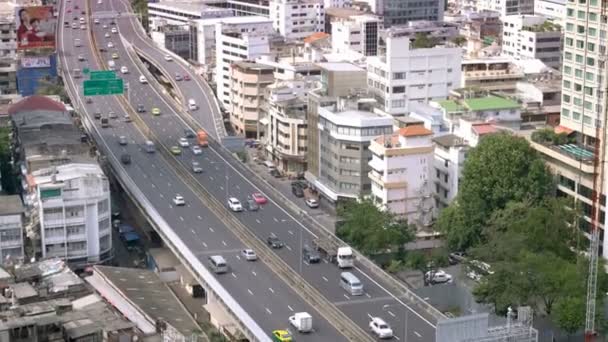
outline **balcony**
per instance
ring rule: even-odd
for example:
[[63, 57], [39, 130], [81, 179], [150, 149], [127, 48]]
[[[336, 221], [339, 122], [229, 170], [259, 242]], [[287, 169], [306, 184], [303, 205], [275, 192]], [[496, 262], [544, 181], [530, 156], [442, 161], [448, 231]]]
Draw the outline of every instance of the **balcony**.
[[385, 190], [396, 189], [402, 189], [407, 187], [407, 183], [406, 181], [394, 180], [384, 180], [381, 174], [373, 170], [368, 173], [368, 177], [372, 180], [372, 183], [375, 182], [383, 186]]
[[464, 71], [464, 77], [466, 81], [494, 80], [506, 80], [510, 79], [512, 80], [516, 80], [520, 79], [524, 77], [524, 73], [516, 73], [509, 70], [485, 70], [481, 71]]

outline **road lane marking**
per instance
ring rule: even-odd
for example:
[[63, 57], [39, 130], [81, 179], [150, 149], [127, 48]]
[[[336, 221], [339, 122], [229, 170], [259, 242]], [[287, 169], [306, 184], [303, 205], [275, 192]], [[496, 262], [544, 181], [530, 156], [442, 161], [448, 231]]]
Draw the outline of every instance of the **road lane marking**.
[[152, 188], [156, 188], [155, 184], [151, 183], [153, 184], [151, 184]]
[[253, 292], [249, 289], [246, 290], [248, 291], [250, 295], [253, 295]]
[[258, 219], [256, 219], [256, 222], [259, 224], [261, 224], [261, 221]]
[[394, 335], [394, 337], [396, 340], [400, 340], [400, 338], [398, 336]]
[[179, 216], [179, 218], [183, 223], [184, 219], [182, 216]]
[[239, 255], [236, 255], [236, 257], [239, 261], [241, 259]]
[[422, 335], [415, 331], [414, 330], [414, 334], [419, 338], [423, 337], [422, 336]]
[[222, 186], [219, 187], [221, 188], [219, 189], [224, 190], [224, 187]]
[[371, 315], [372, 314], [366, 313], [369, 318], [371, 319], [375, 318]]
[[294, 311], [293, 308], [289, 305], [287, 305], [288, 309], [293, 312]]
[[272, 288], [268, 288], [270, 292], [274, 294], [275, 293], [273, 289]]
[[280, 221], [275, 217], [273, 217], [274, 221], [278, 223]]
[[160, 197], [163, 198], [164, 198], [164, 196], [161, 192]]
[[240, 190], [240, 189], [239, 185], [234, 186], [236, 187], [236, 189]]
[[226, 242], [222, 240], [222, 244], [225, 246], [227, 246], [227, 243]]
[[171, 187], [171, 183], [169, 182], [168, 181], [168, 186]]
[[342, 295], [348, 300], [350, 300], [349, 296], [348, 296], [345, 294]]
[[284, 246], [289, 250], [291, 251], [292, 250], [290, 246], [288, 245]]
[[233, 271], [231, 274], [236, 280], [237, 277], [235, 273]]
[[191, 232], [196, 235], [196, 231], [193, 229], [191, 229]]
[[370, 294], [366, 292], [365, 295], [369, 298], [371, 298], [371, 295]]
[[290, 235], [294, 235], [294, 233], [290, 230], [288, 230], [288, 232]]
[[389, 311], [386, 312], [393, 317], [396, 317], [396, 315], [389, 310]]
[[252, 274], [255, 276], [257, 276], [257, 273], [254, 271], [252, 271]]
[[271, 309], [270, 311], [268, 308], [265, 308], [265, 309], [268, 313], [268, 314], [272, 315]]
[[212, 232], [214, 232], [214, 229], [211, 227], [209, 227], [209, 230]]
[[202, 244], [206, 249], [208, 247], [206, 243], [204, 242], [202, 242]]
[[212, 176], [209, 176], [209, 178], [212, 182], [214, 180]]
[[324, 276], [322, 276], [322, 279], [327, 282], [328, 282], [328, 279]]
[[199, 215], [196, 217], [200, 220], [202, 220], [202, 217]]

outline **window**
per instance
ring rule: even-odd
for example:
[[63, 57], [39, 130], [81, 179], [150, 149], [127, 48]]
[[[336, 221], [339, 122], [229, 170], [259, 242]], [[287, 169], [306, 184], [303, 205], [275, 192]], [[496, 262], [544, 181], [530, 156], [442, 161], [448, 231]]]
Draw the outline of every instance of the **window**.
[[564, 57], [567, 60], [572, 60], [572, 53], [570, 52], [565, 52]]
[[592, 43], [588, 42], [587, 45], [587, 50], [591, 52], [594, 52], [595, 50], [595, 43]]
[[588, 95], [593, 96], [593, 88], [585, 86], [584, 89], [585, 94]]
[[589, 27], [588, 31], [588, 35], [592, 37], [595, 37], [597, 34], [597, 29], [592, 27]]
[[405, 93], [405, 86], [396, 86], [392, 88], [392, 92], [395, 93]]
[[577, 13], [578, 20], [579, 19], [585, 19], [585, 12], [580, 10]]
[[578, 112], [573, 111], [572, 114], [573, 120], [580, 121], [581, 114]]
[[566, 66], [563, 67], [564, 74], [569, 75], [571, 74], [571, 67], [566, 65]]
[[582, 89], [582, 85], [577, 83], [575, 83], [574, 86], [575, 91], [580, 92]]
[[575, 77], [580, 78], [584, 77], [583, 76], [583, 74], [582, 70], [578, 69], [575, 69]]
[[582, 34], [586, 33], [585, 32], [585, 27], [581, 25], [577, 25], [577, 33]]
[[580, 49], [584, 49], [585, 43], [584, 45], [584, 41], [580, 40], [577, 40], [576, 43], [576, 47]]
[[597, 21], [597, 14], [592, 12], [589, 12], [588, 17], [589, 21]]
[[571, 85], [571, 82], [567, 80], [564, 80], [563, 83], [563, 87], [567, 89], [570, 89]]
[[393, 79], [405, 79], [406, 77], [406, 73], [404, 72], [395, 72], [397, 73], [393, 73]]
[[564, 108], [562, 109], [562, 113], [561, 113], [563, 117], [570, 117], [570, 111], [568, 109]]
[[591, 126], [592, 120], [590, 116], [585, 115], [583, 118], [583, 122], [586, 126], [587, 125]]
[[566, 31], [571, 32], [574, 30], [574, 25], [571, 23], [567, 23], [566, 26]]
[[573, 17], [574, 15], [574, 9], [570, 8], [568, 8], [567, 11], [567, 16], [569, 17]]
[[587, 57], [587, 65], [590, 66], [594, 66], [595, 64], [595, 60], [593, 58], [589, 57]]
[[578, 55], [578, 53], [575, 57], [575, 61], [578, 63], [583, 63], [583, 57], [582, 55]]
[[584, 101], [584, 108], [588, 110], [592, 110], [593, 106], [592, 107], [592, 102], [588, 101]]
[[566, 94], [563, 94], [563, 102], [568, 103], [570, 103], [570, 96]]
[[578, 106], [582, 106], [582, 100], [580, 98], [576, 97], [574, 97], [573, 100], [574, 105]]
[[571, 38], [566, 38], [566, 40], [565, 41], [567, 46], [573, 46], [573, 39]]
[[585, 79], [589, 81], [593, 81], [594, 79], [594, 74], [591, 72], [585, 72]]

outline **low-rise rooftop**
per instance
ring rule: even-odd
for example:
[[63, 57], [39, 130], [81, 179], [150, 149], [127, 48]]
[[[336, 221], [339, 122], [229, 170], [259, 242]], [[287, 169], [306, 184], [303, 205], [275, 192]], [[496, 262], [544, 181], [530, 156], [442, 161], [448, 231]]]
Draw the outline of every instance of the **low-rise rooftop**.
[[23, 203], [19, 195], [2, 195], [0, 198], [0, 216], [9, 215], [18, 215], [24, 213], [24, 208]]
[[467, 99], [463, 100], [464, 105], [471, 111], [487, 111], [494, 110], [513, 109], [520, 108], [520, 105], [516, 101], [509, 99], [501, 97], [491, 95], [486, 97], [476, 98]]

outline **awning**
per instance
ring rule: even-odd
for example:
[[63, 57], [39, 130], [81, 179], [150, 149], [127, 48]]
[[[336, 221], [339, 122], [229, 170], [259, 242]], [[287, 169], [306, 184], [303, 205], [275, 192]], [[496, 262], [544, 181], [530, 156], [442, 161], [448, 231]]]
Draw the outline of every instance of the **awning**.
[[567, 127], [560, 125], [559, 125], [554, 128], [554, 132], [557, 134], [565, 133], [565, 134], [569, 135], [575, 131]]
[[265, 117], [259, 120], [260, 125], [266, 126], [270, 123], [269, 122], [268, 118]]

